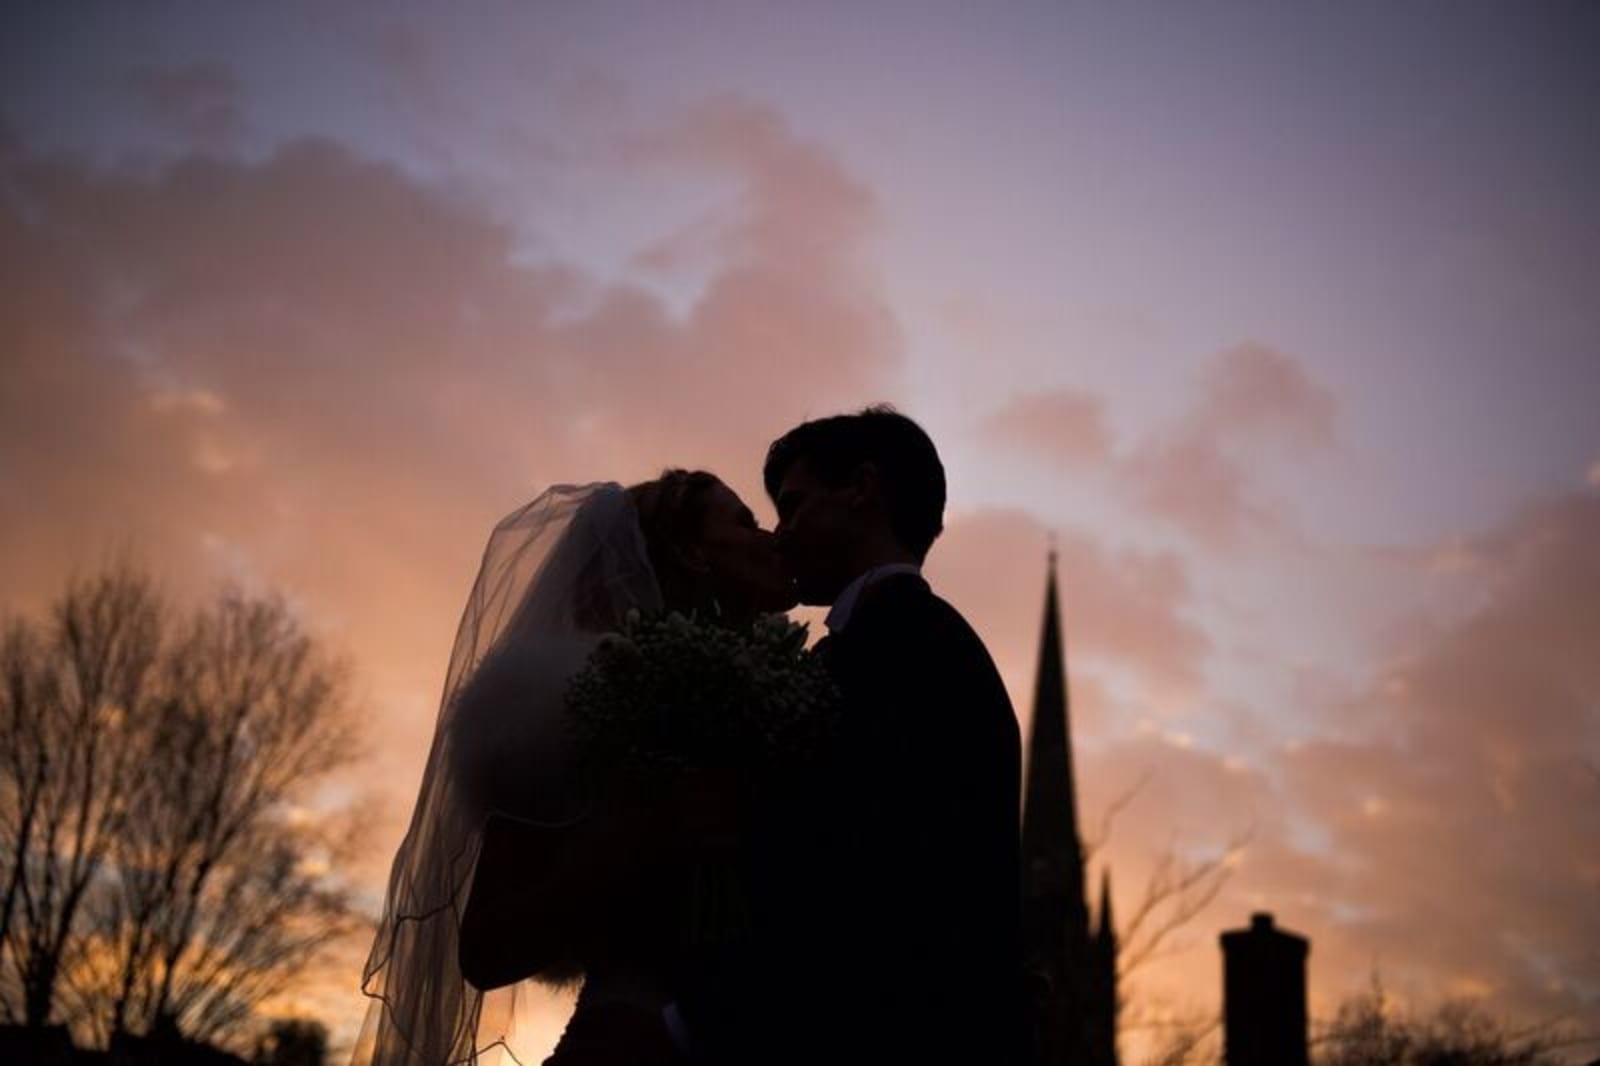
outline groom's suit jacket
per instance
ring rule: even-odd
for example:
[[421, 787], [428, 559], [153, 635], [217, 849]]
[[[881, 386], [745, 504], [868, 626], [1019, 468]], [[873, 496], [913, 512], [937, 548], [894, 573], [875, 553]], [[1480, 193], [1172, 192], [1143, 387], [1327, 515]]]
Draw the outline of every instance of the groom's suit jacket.
[[682, 1003], [697, 1060], [709, 1063], [1007, 1064], [1020, 1061], [1024, 1023], [1021, 992], [1019, 831], [1020, 751], [1018, 728], [1005, 688], [984, 646], [965, 620], [915, 573], [882, 578], [863, 593], [847, 626], [817, 646], [844, 697], [840, 733], [824, 765], [776, 789], [754, 813], [747, 859], [755, 938], [686, 980]]

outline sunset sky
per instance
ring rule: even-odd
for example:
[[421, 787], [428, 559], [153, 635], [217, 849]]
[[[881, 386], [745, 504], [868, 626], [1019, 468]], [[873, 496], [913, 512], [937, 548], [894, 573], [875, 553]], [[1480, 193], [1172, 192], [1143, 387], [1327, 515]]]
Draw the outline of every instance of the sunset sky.
[[[1049, 536], [1057, 540], [1085, 831], [1141, 781], [1093, 862], [1112, 866], [1118, 910], [1130, 912], [1163, 851], [1201, 859], [1248, 834], [1222, 896], [1125, 989], [1142, 1016], [1215, 1014], [1221, 989], [1216, 934], [1263, 908], [1312, 941], [1309, 988], [1319, 1018], [1377, 973], [1407, 1003], [1467, 996], [1520, 1021], [1561, 1020], [1600, 1036], [1600, 62], [1600, 8], [1584, 4], [924, 4], [8, 4], [0, 34], [0, 611], [40, 612], [71, 572], [130, 548], [182, 595], [229, 580], [281, 592], [352, 666], [374, 751], [342, 796], [370, 789], [385, 805], [361, 879], [374, 903], [416, 788], [455, 624], [492, 522], [552, 483], [641, 479], [670, 464], [714, 469], [770, 524], [759, 476], [766, 443], [801, 419], [889, 400], [929, 429], [949, 471], [947, 526], [926, 573], [988, 641], [1026, 725]], [[347, 1036], [360, 1017], [359, 946], [305, 986], [294, 1002]], [[560, 1004], [543, 1003], [530, 1023], [530, 1056], [561, 1027]]]

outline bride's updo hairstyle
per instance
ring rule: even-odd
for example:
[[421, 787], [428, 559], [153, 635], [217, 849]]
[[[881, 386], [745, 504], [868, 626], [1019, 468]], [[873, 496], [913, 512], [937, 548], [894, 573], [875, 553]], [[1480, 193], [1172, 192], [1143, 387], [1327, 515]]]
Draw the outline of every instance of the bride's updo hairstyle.
[[722, 482], [708, 471], [671, 468], [655, 479], [630, 486], [627, 491], [636, 509], [651, 565], [655, 572], [664, 606], [670, 610], [688, 611], [707, 606], [708, 596], [703, 579], [684, 564], [683, 551], [701, 536], [708, 514], [710, 491]]

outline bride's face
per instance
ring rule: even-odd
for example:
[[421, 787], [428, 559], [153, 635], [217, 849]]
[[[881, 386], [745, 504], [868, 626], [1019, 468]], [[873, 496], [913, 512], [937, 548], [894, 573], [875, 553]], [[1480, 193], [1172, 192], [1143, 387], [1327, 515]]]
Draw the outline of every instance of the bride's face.
[[759, 612], [787, 611], [798, 603], [794, 582], [782, 562], [773, 532], [761, 529], [753, 514], [736, 493], [720, 482], [708, 490], [701, 535], [696, 546], [716, 595], [724, 604], [745, 606]]

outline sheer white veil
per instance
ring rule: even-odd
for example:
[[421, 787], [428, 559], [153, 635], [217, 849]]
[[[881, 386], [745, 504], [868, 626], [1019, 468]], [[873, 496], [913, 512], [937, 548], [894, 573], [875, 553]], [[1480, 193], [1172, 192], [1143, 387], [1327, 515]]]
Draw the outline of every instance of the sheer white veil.
[[518, 985], [481, 993], [463, 978], [458, 959], [458, 930], [488, 814], [499, 813], [556, 827], [583, 818], [590, 804], [587, 783], [574, 765], [562, 723], [564, 686], [602, 634], [619, 628], [628, 608], [659, 609], [662, 599], [632, 501], [621, 484], [556, 485], [498, 523], [489, 540], [454, 643], [435, 732], [408, 833], [394, 858], [381, 922], [363, 972], [362, 991], [372, 999], [352, 1063], [377, 1065], [470, 1063], [505, 1041], [514, 1014]]

